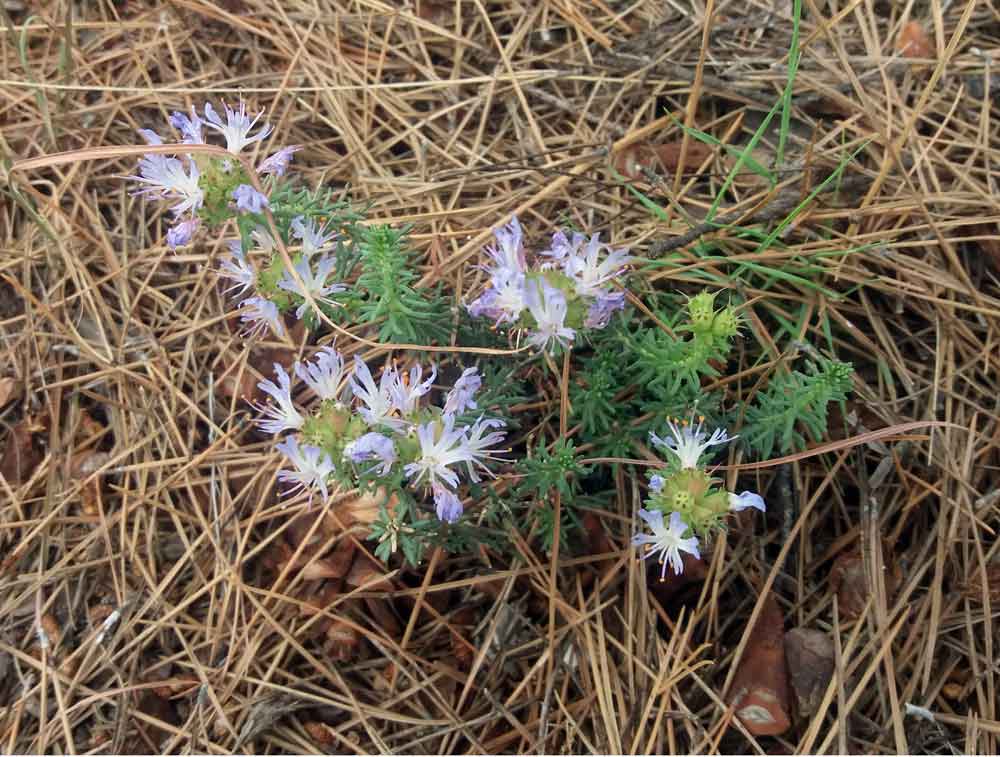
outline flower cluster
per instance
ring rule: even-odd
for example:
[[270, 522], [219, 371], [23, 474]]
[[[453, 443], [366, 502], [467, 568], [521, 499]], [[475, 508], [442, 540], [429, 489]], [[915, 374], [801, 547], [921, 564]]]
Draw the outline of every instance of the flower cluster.
[[[705, 536], [722, 526], [722, 522], [728, 513], [752, 508], [765, 511], [764, 499], [758, 494], [746, 491], [738, 495], [717, 487], [718, 481], [706, 471], [702, 459], [711, 448], [728, 443], [732, 439], [724, 429], [717, 429], [709, 435], [703, 428], [704, 419], [697, 421], [668, 421], [668, 434], [663, 438], [654, 433], [650, 434], [651, 442], [671, 455], [667, 466], [650, 477], [650, 494], [645, 503], [647, 507], [639, 510], [639, 515], [649, 527], [651, 534], [640, 532], [633, 536], [632, 545], [646, 547], [646, 557], [657, 555], [662, 566], [661, 580], [665, 578], [668, 564], [676, 575], [683, 572], [682, 551], [699, 558], [699, 536]], [[669, 513], [669, 522], [664, 524], [664, 515]]]
[[[238, 213], [260, 214], [269, 204], [268, 197], [255, 189], [251, 180], [239, 162], [213, 155], [183, 152], [178, 156], [155, 153], [146, 154], [139, 162], [139, 175], [130, 177], [142, 185], [134, 194], [146, 195], [172, 203], [171, 209], [175, 220], [165, 240], [172, 249], [189, 243], [202, 222], [217, 224]], [[201, 115], [192, 107], [189, 113], [173, 112], [168, 120], [179, 136], [179, 143], [189, 145], [208, 144], [206, 131], [217, 132], [225, 141], [225, 150], [236, 156], [246, 147], [263, 140], [271, 133], [272, 127], [266, 123], [258, 124], [261, 114], [251, 117], [242, 101], [235, 110], [223, 103], [224, 119], [210, 103], [206, 103]], [[258, 175], [282, 176], [298, 146], [290, 146], [280, 150], [264, 160], [255, 168]], [[151, 145], [163, 145], [164, 141], [160, 134], [150, 129], [140, 129], [139, 134]]]
[[590, 237], [577, 233], [568, 236], [560, 230], [554, 234], [549, 249], [541, 252], [540, 263], [534, 267], [528, 266], [521, 227], [516, 216], [508, 226], [495, 231], [496, 244], [485, 250], [491, 262], [483, 268], [489, 276], [490, 286], [467, 309], [472, 316], [493, 318], [497, 326], [504, 324], [526, 330], [529, 343], [543, 350], [554, 350], [556, 346], [568, 347], [581, 328], [602, 329], [607, 325], [613, 313], [624, 308], [625, 294], [613, 285], [631, 260], [627, 249], [613, 249], [599, 240], [599, 234]]
[[336, 349], [322, 348], [312, 362], [296, 363], [293, 372], [321, 402], [310, 414], [299, 409], [292, 397], [292, 377], [279, 365], [275, 365], [277, 383], [265, 380], [258, 385], [274, 402], [257, 408], [263, 417], [257, 424], [266, 432], [277, 435], [293, 431], [277, 445], [292, 467], [278, 473], [279, 480], [291, 485], [289, 492], [305, 491], [327, 498], [332, 481], [352, 487], [373, 483], [391, 490], [407, 485], [431, 497], [439, 520], [455, 523], [464, 510], [458, 493], [462, 476], [477, 483], [481, 473], [492, 476], [488, 462], [498, 460], [496, 446], [504, 440], [503, 421], [483, 415], [468, 425], [459, 422], [459, 416], [477, 408], [475, 396], [482, 382], [475, 367], [466, 369], [446, 394], [440, 408], [426, 402], [437, 373], [433, 367], [426, 378], [422, 366], [416, 365], [407, 373], [388, 366], [376, 382], [365, 362], [356, 356], [350, 369]]

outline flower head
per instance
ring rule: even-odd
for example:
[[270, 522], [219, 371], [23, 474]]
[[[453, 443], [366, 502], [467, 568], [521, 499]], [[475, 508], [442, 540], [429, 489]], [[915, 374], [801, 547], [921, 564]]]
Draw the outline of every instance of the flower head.
[[491, 430], [506, 427], [504, 421], [496, 418], [488, 419], [481, 417], [466, 429], [466, 436], [463, 446], [467, 456], [466, 465], [470, 479], [476, 483], [480, 480], [473, 466], [475, 464], [489, 475], [493, 475], [482, 461], [489, 460], [502, 460], [491, 453], [497, 451], [490, 448], [503, 442], [507, 432]]
[[494, 267], [485, 269], [496, 275], [524, 273], [526, 269], [525, 253], [522, 238], [522, 229], [515, 215], [507, 226], [494, 231], [496, 245], [487, 247], [485, 251], [492, 261]]
[[243, 311], [240, 317], [247, 325], [247, 332], [254, 337], [268, 327], [277, 335], [281, 336], [285, 333], [280, 311], [275, 303], [260, 296], [254, 296], [243, 301], [242, 305]]
[[459, 520], [463, 512], [463, 507], [461, 501], [454, 492], [444, 487], [438, 486], [432, 487], [437, 516], [442, 521], [449, 523], [453, 523]]
[[702, 417], [696, 425], [687, 421], [676, 422], [668, 420], [668, 428], [671, 435], [665, 439], [650, 431], [650, 438], [653, 443], [670, 452], [676, 457], [682, 469], [691, 468], [696, 468], [703, 453], [711, 447], [727, 443], [736, 437], [730, 437], [723, 428], [716, 429], [709, 437], [702, 429], [704, 420]]
[[300, 446], [297, 436], [290, 436], [276, 446], [294, 466], [295, 470], [282, 470], [278, 472], [278, 480], [295, 484], [284, 493], [291, 494], [300, 490], [310, 491], [310, 502], [316, 488], [320, 491], [324, 500], [328, 498], [327, 480], [334, 471], [335, 467], [329, 456], [318, 447], [310, 445]]
[[223, 103], [226, 119], [225, 124], [210, 103], [206, 103], [204, 110], [206, 125], [222, 134], [225, 138], [227, 143], [226, 148], [230, 153], [237, 154], [248, 145], [262, 140], [270, 134], [272, 127], [268, 124], [263, 124], [252, 137], [250, 133], [260, 117], [264, 112], [262, 111], [252, 118], [247, 114], [245, 102], [241, 100], [237, 110], [233, 110]]
[[277, 404], [272, 404], [256, 407], [267, 419], [257, 421], [263, 431], [276, 435], [286, 430], [300, 429], [305, 420], [294, 405], [291, 396], [291, 386], [290, 377], [280, 364], [275, 363], [274, 368], [278, 381], [277, 385], [268, 379], [258, 383], [259, 388], [270, 396]]
[[280, 177], [286, 172], [294, 153], [302, 149], [301, 146], [294, 145], [283, 148], [262, 161], [258, 167], [257, 172], [262, 175], [271, 174]]
[[340, 354], [332, 347], [324, 347], [319, 350], [314, 357], [314, 362], [296, 363], [294, 369], [296, 376], [310, 387], [315, 394], [322, 400], [338, 400], [340, 386], [344, 373], [344, 361]]
[[368, 432], [344, 447], [344, 458], [356, 464], [368, 460], [377, 459], [382, 463], [371, 470], [378, 469], [378, 474], [383, 476], [388, 474], [397, 457], [395, 447], [391, 438], [382, 434], [374, 432]]
[[[583, 248], [582, 243], [567, 251], [563, 264], [564, 273], [574, 280], [578, 294], [596, 297], [602, 294], [602, 287], [623, 272], [626, 266], [632, 259], [628, 254], [628, 249], [624, 248], [615, 250], [599, 241], [599, 234], [594, 234]], [[602, 261], [600, 257], [603, 251], [608, 251], [606, 256]], [[579, 239], [574, 235], [574, 242]]]
[[543, 350], [552, 349], [558, 344], [564, 347], [575, 338], [575, 330], [566, 326], [567, 303], [565, 295], [559, 290], [551, 286], [545, 280], [529, 282], [526, 292], [526, 303], [536, 323], [536, 328], [529, 334], [528, 341]]
[[678, 512], [671, 512], [668, 526], [664, 525], [662, 511], [639, 509], [638, 513], [650, 528], [653, 534], [637, 533], [632, 538], [633, 546], [647, 545], [644, 559], [657, 554], [662, 565], [661, 580], [665, 578], [668, 564], [676, 575], [683, 573], [683, 564], [680, 554], [682, 550], [700, 559], [697, 537], [682, 538], [688, 527]]
[[474, 366], [464, 370], [461, 375], [447, 395], [443, 410], [444, 414], [460, 414], [467, 409], [476, 409], [477, 407], [474, 396], [481, 386], [482, 381], [478, 373], [478, 368]]
[[729, 506], [731, 511], [737, 512], [752, 508], [766, 512], [766, 508], [764, 500], [759, 494], [749, 491], [745, 491], [738, 495], [734, 493], [729, 493]]
[[269, 207], [269, 201], [267, 197], [248, 184], [241, 184], [232, 192], [232, 196], [235, 202], [237, 210], [258, 214], [262, 212], [263, 208]]

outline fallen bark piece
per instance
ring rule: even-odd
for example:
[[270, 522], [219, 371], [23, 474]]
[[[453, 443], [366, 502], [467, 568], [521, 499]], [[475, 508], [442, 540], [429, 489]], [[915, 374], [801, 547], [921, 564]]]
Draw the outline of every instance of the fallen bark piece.
[[791, 686], [796, 698], [796, 702], [799, 715], [809, 717], [816, 712], [832, 677], [835, 665], [835, 652], [833, 642], [829, 634], [815, 629], [795, 628], [785, 633], [785, 654]]
[[788, 730], [790, 726], [787, 670], [785, 660], [783, 618], [780, 608], [773, 596], [767, 595], [760, 615], [750, 634], [730, 691], [729, 703], [735, 710], [736, 715], [751, 734], [756, 736], [779, 735]]
[[[839, 616], [845, 620], [855, 620], [862, 615], [874, 588], [865, 573], [864, 559], [858, 551], [843, 552], [837, 557], [831, 569], [829, 578], [831, 588], [837, 595]], [[887, 547], [884, 551], [884, 563], [886, 567], [883, 572], [884, 587], [886, 600], [891, 602], [901, 579], [901, 571], [891, 551]]]

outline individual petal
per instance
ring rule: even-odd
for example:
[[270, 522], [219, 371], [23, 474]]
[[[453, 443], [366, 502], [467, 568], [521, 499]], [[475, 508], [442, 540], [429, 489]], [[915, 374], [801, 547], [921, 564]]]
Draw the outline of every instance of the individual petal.
[[204, 144], [204, 139], [202, 133], [202, 127], [204, 122], [199, 117], [193, 106], [190, 111], [190, 116], [182, 112], [178, 111], [173, 112], [169, 118], [169, 123], [182, 133], [182, 139], [183, 143], [192, 144]]
[[654, 474], [650, 479], [649, 484], [649, 488], [653, 491], [659, 493], [663, 488], [665, 484], [665, 480], [664, 477], [658, 474]]
[[730, 510], [736, 512], [742, 511], [751, 508], [756, 509], [762, 512], [766, 512], [765, 502], [761, 495], [749, 491], [745, 491], [738, 495], [734, 493], [729, 493], [729, 500]]
[[624, 309], [626, 296], [624, 292], [600, 293], [589, 308], [584, 324], [588, 328], [602, 329], [607, 326], [612, 315], [617, 311]]
[[384, 476], [389, 474], [391, 467], [397, 458], [396, 450], [392, 439], [380, 433], [368, 432], [344, 447], [344, 458], [356, 464], [367, 460], [378, 459], [381, 463], [377, 468], [378, 474]]

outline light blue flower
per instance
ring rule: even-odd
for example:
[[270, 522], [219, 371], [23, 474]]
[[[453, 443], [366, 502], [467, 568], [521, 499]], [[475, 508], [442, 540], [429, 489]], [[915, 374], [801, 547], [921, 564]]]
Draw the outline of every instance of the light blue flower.
[[276, 304], [260, 296], [254, 296], [243, 301], [241, 319], [246, 324], [248, 335], [257, 336], [268, 326], [279, 337], [284, 335], [285, 331], [280, 312]]
[[444, 414], [461, 414], [467, 409], [477, 409], [477, 404], [473, 398], [483, 382], [478, 374], [478, 368], [474, 366], [464, 370], [461, 375], [447, 395], [443, 410]]
[[271, 126], [265, 123], [261, 125], [256, 134], [251, 137], [250, 133], [262, 114], [263, 110], [251, 119], [246, 110], [246, 104], [241, 99], [237, 110], [233, 110], [223, 103], [226, 119], [225, 124], [210, 103], [205, 103], [204, 110], [206, 125], [222, 134], [226, 140], [226, 148], [230, 153], [237, 154], [246, 146], [262, 140], [268, 136], [272, 130]]
[[296, 363], [293, 370], [298, 378], [307, 384], [320, 399], [339, 401], [339, 388], [344, 375], [344, 361], [340, 354], [332, 347], [324, 347], [317, 352], [313, 362]]
[[200, 223], [197, 217], [180, 221], [169, 229], [166, 236], [166, 243], [172, 249], [189, 244], [198, 228]]
[[676, 456], [681, 469], [697, 468], [702, 454], [711, 447], [725, 444], [737, 437], [729, 437], [724, 429], [716, 429], [709, 437], [702, 429], [704, 419], [700, 419], [696, 426], [693, 422], [684, 421], [678, 422], [668, 421], [668, 428], [671, 435], [665, 439], [650, 431], [650, 438], [652, 442]]
[[294, 466], [294, 470], [280, 470], [277, 475], [278, 481], [295, 484], [283, 494], [292, 494], [300, 490], [309, 491], [311, 501], [315, 490], [319, 489], [324, 501], [328, 498], [327, 480], [334, 471], [335, 467], [329, 456], [318, 447], [310, 445], [300, 446], [297, 436], [290, 436], [276, 446]]
[[528, 342], [542, 350], [554, 350], [556, 343], [564, 347], [575, 338], [575, 330], [566, 326], [567, 302], [564, 294], [544, 281], [534, 280], [527, 285], [525, 301], [537, 327], [529, 333]]
[[266, 419], [257, 421], [259, 427], [266, 432], [276, 435], [288, 430], [296, 430], [302, 427], [305, 420], [294, 405], [291, 395], [291, 386], [290, 377], [280, 364], [275, 363], [274, 368], [278, 384], [268, 380], [264, 380], [258, 383], [258, 387], [272, 398], [276, 404], [261, 405], [256, 408], [264, 415]]
[[678, 512], [672, 512], [669, 521], [669, 527], [664, 524], [662, 511], [639, 509], [638, 514], [651, 529], [652, 534], [638, 533], [632, 537], [632, 546], [646, 546], [646, 554], [642, 557], [658, 556], [658, 560], [662, 566], [661, 580], [665, 579], [668, 564], [676, 575], [683, 573], [683, 563], [680, 552], [686, 552], [699, 559], [698, 541], [697, 537], [682, 538], [688, 527]]

